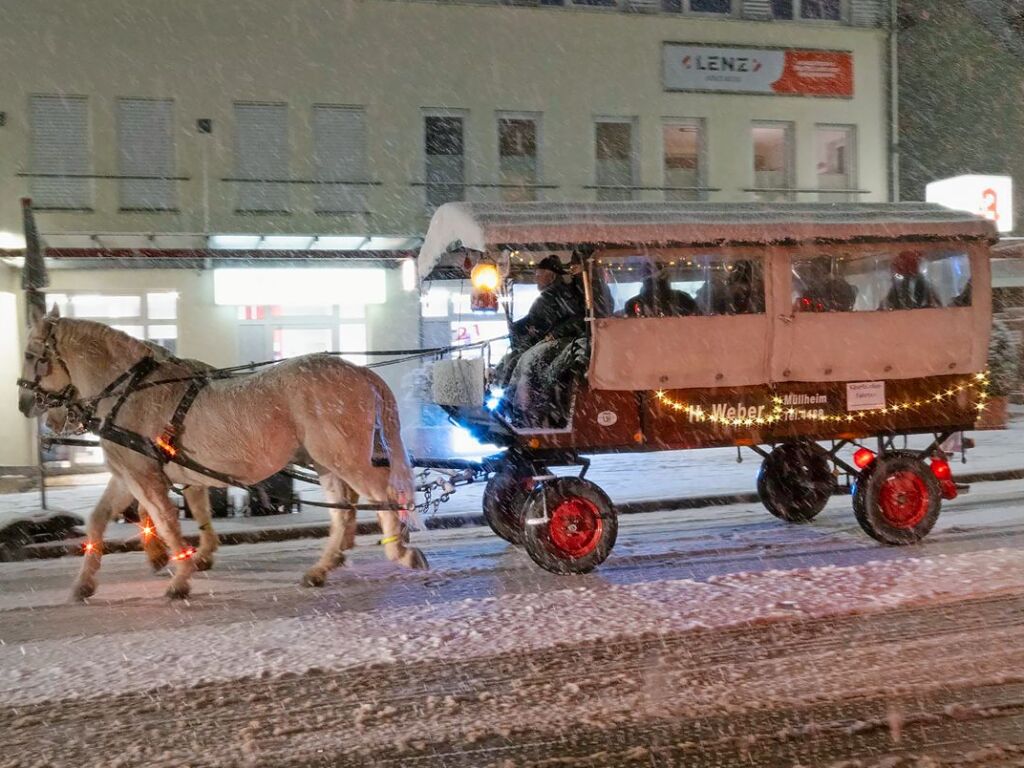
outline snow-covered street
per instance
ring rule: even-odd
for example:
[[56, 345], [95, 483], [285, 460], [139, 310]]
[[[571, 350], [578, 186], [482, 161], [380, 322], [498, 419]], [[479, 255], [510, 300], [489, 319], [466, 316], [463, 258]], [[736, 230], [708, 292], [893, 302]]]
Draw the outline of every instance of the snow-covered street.
[[222, 548], [213, 571], [198, 575], [190, 602], [171, 604], [162, 597], [166, 577], [151, 575], [141, 553], [107, 556], [97, 595], [87, 606], [64, 603], [78, 558], [0, 564], [0, 764], [5, 765], [636, 765], [832, 765], [858, 754], [861, 765], [1017, 764], [1024, 751], [1024, 482], [977, 483], [967, 495], [946, 504], [937, 527], [921, 546], [882, 548], [859, 531], [846, 498], [837, 497], [811, 526], [787, 526], [752, 504], [624, 517], [617, 547], [605, 565], [587, 577], [557, 577], [541, 571], [523, 554], [481, 528], [416, 534], [433, 567], [429, 574], [404, 572], [386, 562], [368, 536], [320, 591], [298, 587], [299, 574], [314, 560], [320, 541], [297, 541]]

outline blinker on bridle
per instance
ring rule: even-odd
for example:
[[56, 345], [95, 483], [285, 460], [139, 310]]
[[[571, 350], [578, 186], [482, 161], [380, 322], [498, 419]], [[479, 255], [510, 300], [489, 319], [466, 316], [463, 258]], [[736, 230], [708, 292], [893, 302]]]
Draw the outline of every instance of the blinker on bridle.
[[[58, 349], [54, 332], [58, 320], [54, 319], [48, 322], [47, 334], [43, 341], [43, 354], [38, 356], [31, 356], [35, 359], [34, 368], [35, 375], [33, 380], [17, 378], [17, 385], [32, 392], [37, 406], [44, 410], [60, 407], [70, 407], [77, 401], [77, 392], [70, 380], [70, 372]], [[69, 384], [59, 391], [55, 392], [44, 389], [41, 384], [41, 380], [52, 372], [54, 360], [62, 366], [69, 380]], [[46, 363], [45, 369], [41, 364]]]

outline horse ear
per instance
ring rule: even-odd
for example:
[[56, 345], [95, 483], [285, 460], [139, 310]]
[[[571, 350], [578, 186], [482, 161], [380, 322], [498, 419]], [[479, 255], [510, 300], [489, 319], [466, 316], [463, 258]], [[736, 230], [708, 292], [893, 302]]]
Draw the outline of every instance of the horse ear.
[[52, 307], [47, 316], [47, 317], [55, 320], [60, 318], [59, 305], [55, 302]]

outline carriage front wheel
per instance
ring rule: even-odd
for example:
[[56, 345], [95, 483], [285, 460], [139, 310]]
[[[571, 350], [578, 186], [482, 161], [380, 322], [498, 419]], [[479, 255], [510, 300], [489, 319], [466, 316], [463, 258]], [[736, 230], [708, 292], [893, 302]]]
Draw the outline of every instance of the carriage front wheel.
[[853, 499], [855, 516], [863, 530], [874, 539], [887, 544], [900, 545], [916, 543], [928, 534], [938, 519], [941, 505], [941, 491], [938, 480], [927, 465], [914, 452], [897, 450], [880, 455], [862, 472], [856, 483]]
[[512, 467], [505, 467], [495, 473], [486, 483], [483, 495], [483, 516], [488, 525], [496, 535], [508, 542], [517, 545], [522, 543], [523, 533], [523, 508], [532, 484], [532, 476], [515, 471]]
[[782, 444], [772, 450], [762, 463], [757, 480], [757, 489], [760, 500], [771, 514], [787, 522], [798, 523], [809, 522], [822, 511], [836, 487], [836, 481], [829, 464], [829, 453], [818, 444], [810, 441], [802, 441]]
[[530, 557], [544, 569], [558, 574], [587, 573], [602, 563], [611, 551], [617, 538], [617, 517], [614, 505], [600, 487], [588, 481], [572, 477], [559, 477], [545, 482], [530, 493], [523, 507], [524, 519], [523, 544]]

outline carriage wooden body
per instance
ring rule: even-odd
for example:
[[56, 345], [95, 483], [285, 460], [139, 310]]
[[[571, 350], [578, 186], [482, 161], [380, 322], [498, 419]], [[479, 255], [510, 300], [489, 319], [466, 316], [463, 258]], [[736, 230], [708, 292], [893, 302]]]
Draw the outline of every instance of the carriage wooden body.
[[[554, 570], [586, 570], [601, 559], [577, 540], [567, 553], [552, 545], [547, 529], [554, 527], [542, 486], [532, 507], [506, 489], [543, 476], [551, 464], [582, 462], [585, 454], [750, 445], [767, 458], [761, 475], [772, 474], [772, 448], [788, 445], [773, 464], [810, 462], [820, 469], [815, 478], [790, 476], [787, 485], [824, 483], [824, 462], [833, 476], [844, 471], [855, 481], [865, 480], [889, 461], [907, 488], [926, 495], [955, 493], [947, 466], [916, 481], [925, 459], [942, 458], [939, 444], [954, 432], [972, 427], [986, 401], [986, 370], [991, 311], [989, 249], [996, 236], [991, 221], [922, 203], [837, 205], [811, 204], [612, 203], [606, 204], [453, 204], [442, 206], [435, 215], [419, 258], [420, 276], [457, 275], [469, 263], [492, 259], [510, 281], [547, 253], [581, 255], [588, 308], [589, 369], [574, 391], [568, 422], [553, 429], [521, 428], [478, 404], [447, 406], [454, 419], [485, 441], [506, 447], [506, 465], [494, 480], [489, 522], [504, 536], [523, 527], [528, 548], [544, 550], [537, 562]], [[756, 266], [761, 296], [757, 311], [687, 316], [625, 317], [596, 312], [601, 271], [637, 257], [662, 266], [716, 262], [716, 268], [729, 269], [743, 261]], [[815, 259], [840, 266], [867, 291], [892, 273], [894, 285], [901, 285], [907, 253], [932, 266], [935, 275], [953, 275], [959, 295], [933, 293], [929, 304], [906, 309], [865, 305], [840, 311], [800, 311], [799, 270]], [[889, 526], [858, 518], [870, 534], [893, 543], [920, 538], [934, 522], [937, 509], [927, 503], [923, 521]], [[839, 454], [840, 447], [877, 439], [871, 464], [854, 466]], [[893, 435], [932, 435], [929, 445], [910, 457], [894, 449]], [[785, 501], [765, 504], [779, 517], [814, 517], [804, 512], [787, 513]], [[599, 508], [598, 522], [609, 528], [603, 497], [584, 501]], [[496, 497], [500, 507], [525, 506], [529, 509], [495, 512]], [[494, 516], [505, 516], [511, 526], [494, 526]], [[833, 440], [832, 449], [812, 447]], [[523, 526], [539, 514], [542, 523]]]

